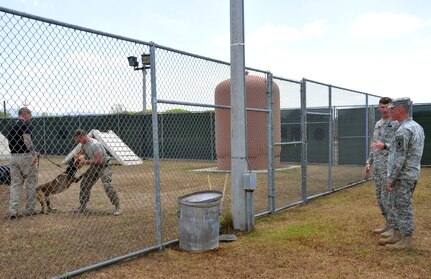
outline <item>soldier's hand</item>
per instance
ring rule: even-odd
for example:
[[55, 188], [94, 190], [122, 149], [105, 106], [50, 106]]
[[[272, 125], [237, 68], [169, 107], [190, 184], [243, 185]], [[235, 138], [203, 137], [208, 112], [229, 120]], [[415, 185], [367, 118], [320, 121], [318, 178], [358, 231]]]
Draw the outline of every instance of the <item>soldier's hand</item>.
[[382, 142], [380, 141], [376, 141], [371, 144], [371, 148], [374, 150], [381, 150], [385, 149], [385, 144]]
[[387, 183], [385, 186], [385, 187], [388, 192], [392, 192], [393, 191], [393, 187], [392, 183]]
[[370, 165], [368, 162], [365, 166], [365, 173], [368, 177], [370, 170]]
[[364, 170], [365, 174], [365, 175], [364, 179], [368, 179], [370, 170], [370, 165], [368, 162], [365, 166]]

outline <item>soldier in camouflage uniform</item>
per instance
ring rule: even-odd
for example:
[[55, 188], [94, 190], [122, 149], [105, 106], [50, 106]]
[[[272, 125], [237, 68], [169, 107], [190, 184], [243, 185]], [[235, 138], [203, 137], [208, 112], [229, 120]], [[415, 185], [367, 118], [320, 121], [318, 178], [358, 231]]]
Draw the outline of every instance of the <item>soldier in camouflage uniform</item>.
[[390, 150], [389, 156], [387, 181], [385, 187], [390, 192], [391, 210], [393, 214], [389, 217], [394, 218], [394, 234], [384, 243], [393, 248], [402, 249], [408, 249], [412, 248], [412, 237], [414, 230], [414, 219], [412, 203], [412, 196], [418, 179], [420, 174], [420, 164], [424, 146], [424, 141], [425, 137], [423, 128], [416, 122], [410, 118], [411, 102], [409, 98], [394, 99], [389, 106], [392, 118], [399, 121], [400, 125], [396, 131], [394, 141]]
[[398, 122], [391, 119], [390, 116], [390, 109], [387, 107], [392, 100], [390, 97], [384, 97], [379, 100], [378, 109], [381, 115], [381, 119], [375, 124], [373, 136], [373, 142], [371, 145], [371, 151], [365, 166], [365, 172], [368, 177], [370, 170], [372, 164], [373, 167], [374, 183], [377, 202], [383, 216], [387, 224], [382, 228], [375, 229], [374, 232], [389, 237], [393, 232], [389, 223], [388, 215], [390, 210], [389, 195], [385, 188], [387, 173], [387, 166], [389, 150], [394, 137], [395, 131], [398, 126]]

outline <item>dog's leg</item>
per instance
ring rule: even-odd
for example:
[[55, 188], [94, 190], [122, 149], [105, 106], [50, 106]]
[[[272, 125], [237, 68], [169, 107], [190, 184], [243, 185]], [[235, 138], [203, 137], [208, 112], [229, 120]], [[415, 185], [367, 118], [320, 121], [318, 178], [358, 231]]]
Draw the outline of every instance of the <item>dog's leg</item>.
[[36, 196], [41, 206], [41, 210], [40, 213], [42, 213], [47, 214], [47, 210], [46, 206], [45, 195], [41, 189], [38, 189], [37, 192]]
[[45, 198], [48, 210], [51, 212], [55, 212], [57, 210], [52, 204], [50, 198], [50, 193], [45, 193]]

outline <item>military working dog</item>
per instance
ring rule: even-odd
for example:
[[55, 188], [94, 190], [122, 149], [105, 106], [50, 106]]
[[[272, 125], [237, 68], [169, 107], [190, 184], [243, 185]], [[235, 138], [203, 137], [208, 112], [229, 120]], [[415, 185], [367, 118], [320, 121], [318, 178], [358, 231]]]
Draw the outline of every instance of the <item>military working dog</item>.
[[53, 206], [50, 199], [50, 194], [57, 194], [63, 192], [69, 188], [72, 184], [81, 181], [82, 175], [78, 177], [75, 176], [77, 171], [80, 167], [79, 166], [79, 161], [85, 157], [81, 154], [73, 156], [75, 157], [69, 161], [68, 166], [65, 171], [57, 176], [53, 181], [36, 186], [36, 195], [37, 199], [41, 205], [41, 213], [48, 214], [48, 213], [56, 210]]

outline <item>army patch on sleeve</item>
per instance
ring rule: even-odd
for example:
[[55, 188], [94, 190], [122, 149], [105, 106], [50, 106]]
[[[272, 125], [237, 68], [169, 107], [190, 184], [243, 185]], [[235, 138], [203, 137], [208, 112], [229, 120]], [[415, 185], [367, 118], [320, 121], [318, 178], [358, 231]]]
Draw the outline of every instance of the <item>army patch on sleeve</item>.
[[398, 136], [395, 138], [395, 142], [396, 150], [397, 152], [402, 151], [404, 151], [404, 136]]

